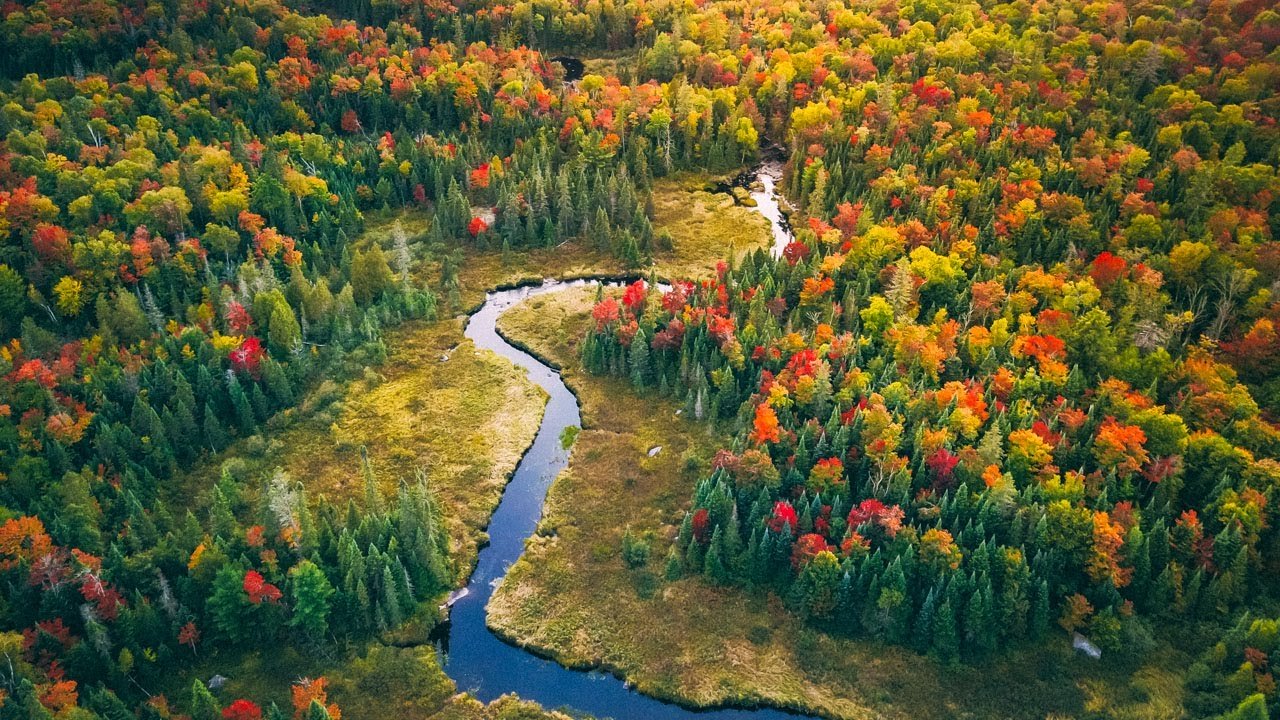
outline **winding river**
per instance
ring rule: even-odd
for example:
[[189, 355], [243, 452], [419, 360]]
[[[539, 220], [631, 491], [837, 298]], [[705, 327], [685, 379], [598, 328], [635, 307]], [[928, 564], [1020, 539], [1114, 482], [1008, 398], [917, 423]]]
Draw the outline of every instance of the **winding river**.
[[[794, 720], [797, 716], [775, 709], [739, 709], [691, 710], [638, 693], [613, 675], [602, 672], [572, 670], [501, 640], [486, 627], [486, 607], [491, 594], [523, 551], [525, 541], [535, 530], [550, 483], [568, 465], [568, 453], [559, 443], [564, 428], [582, 425], [578, 401], [555, 370], [505, 341], [496, 331], [497, 318], [507, 309], [529, 298], [588, 283], [547, 280], [541, 285], [491, 292], [483, 305], [469, 320], [464, 334], [479, 347], [488, 349], [527, 370], [529, 378], [547, 392], [549, 400], [534, 442], [519, 463], [491, 519], [489, 544], [480, 551], [477, 564], [465, 590], [454, 593], [446, 637], [441, 638], [446, 671], [460, 687], [487, 702], [510, 692], [549, 708], [619, 720], [682, 718], [773, 720]], [[780, 161], [768, 160], [754, 170], [739, 177], [734, 184], [753, 185], [751, 195], [756, 203], [755, 209], [772, 222], [773, 253], [776, 257], [792, 238], [774, 189], [783, 169]]]

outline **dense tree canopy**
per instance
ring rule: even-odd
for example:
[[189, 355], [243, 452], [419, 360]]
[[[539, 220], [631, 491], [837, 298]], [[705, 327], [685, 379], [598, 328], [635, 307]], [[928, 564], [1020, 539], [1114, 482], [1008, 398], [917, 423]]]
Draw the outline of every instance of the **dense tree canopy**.
[[[665, 570], [670, 580], [691, 573], [786, 596], [796, 612], [832, 631], [872, 635], [950, 660], [981, 660], [1060, 628], [1085, 633], [1104, 648], [1142, 647], [1150, 617], [1219, 618], [1274, 597], [1279, 538], [1270, 511], [1280, 479], [1280, 242], [1279, 15], [1264, 2], [733, 1], [476, 2], [39, 0], [6, 4], [0, 39], [0, 571], [6, 587], [0, 626], [14, 662], [0, 717], [170, 715], [167, 702], [144, 691], [209, 646], [238, 649], [354, 643], [400, 623], [457, 579], [426, 480], [405, 478], [398, 496], [337, 509], [284, 474], [247, 478], [230, 464], [197, 517], [171, 481], [293, 405], [320, 377], [381, 359], [383, 326], [459, 308], [456, 248], [591, 248], [640, 269], [659, 246], [648, 208], [652, 179], [681, 170], [729, 171], [755, 159], [761, 142], [784, 149], [796, 239], [778, 259], [762, 252], [661, 293], [641, 283], [596, 305], [584, 365], [687, 400], [688, 412], [737, 432], [697, 491]], [[1190, 678], [1205, 713], [1262, 718], [1277, 695], [1268, 669], [1275, 636], [1262, 619], [1229, 635]], [[225, 704], [199, 685], [174, 704], [198, 719], [282, 717], [251, 698]], [[421, 235], [362, 240], [366, 214], [411, 210], [431, 218]], [[570, 83], [549, 56], [563, 49], [623, 59]], [[320, 679], [294, 688], [294, 717], [338, 716]], [[648, 560], [648, 545], [629, 544], [628, 563]]]
[[[1085, 633], [1106, 650], [1142, 647], [1151, 616], [1216, 617], [1273, 593], [1277, 538], [1269, 512], [1280, 476], [1276, 354], [1277, 212], [1277, 14], [1259, 4], [998, 4], [761, 5], [727, 22], [743, 36], [694, 49], [747, 70], [724, 79], [743, 105], [791, 108], [761, 125], [790, 146], [787, 184], [797, 238], [777, 260], [760, 252], [700, 283], [682, 283], [637, 305], [603, 300], [582, 355], [585, 366], [686, 398], [688, 412], [739, 428], [698, 490], [677, 542], [683, 571], [781, 593], [805, 616], [835, 631], [870, 634], [948, 659], [978, 660], [1059, 627]], [[709, 26], [722, 10], [714, 2], [695, 15]]]

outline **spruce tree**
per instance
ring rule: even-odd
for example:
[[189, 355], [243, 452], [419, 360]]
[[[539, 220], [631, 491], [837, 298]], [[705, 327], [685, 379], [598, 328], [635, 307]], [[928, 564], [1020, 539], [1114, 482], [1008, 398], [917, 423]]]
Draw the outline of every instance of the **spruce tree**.
[[931, 648], [934, 655], [941, 663], [953, 663], [958, 659], [959, 649], [959, 640], [955, 612], [949, 599], [942, 601], [934, 617], [933, 626], [933, 639]]
[[922, 653], [927, 652], [933, 643], [934, 625], [934, 619], [936, 611], [936, 586], [930, 589], [915, 620], [914, 631], [912, 641], [913, 646], [917, 651]]
[[642, 329], [633, 338], [630, 351], [629, 363], [631, 370], [631, 377], [634, 387], [639, 390], [645, 389], [649, 384], [649, 379], [652, 373], [650, 359], [649, 344]]
[[292, 615], [289, 625], [301, 633], [309, 642], [322, 642], [328, 630], [328, 620], [331, 609], [330, 599], [334, 593], [334, 589], [322, 570], [309, 560], [302, 560], [289, 571], [292, 588]]
[[666, 580], [673, 582], [680, 579], [683, 574], [683, 567], [680, 554], [677, 549], [677, 547], [674, 543], [670, 548], [666, 560], [664, 574]]
[[201, 680], [195, 679], [192, 686], [191, 715], [191, 720], [222, 720], [221, 706]]
[[1051, 619], [1049, 589], [1048, 582], [1043, 580], [1036, 586], [1033, 598], [1029, 626], [1030, 635], [1034, 639], [1041, 639], [1050, 628]]
[[728, 584], [731, 579], [728, 562], [726, 558], [725, 544], [721, 527], [717, 525], [714, 531], [704, 559], [704, 573], [714, 581], [721, 584]]

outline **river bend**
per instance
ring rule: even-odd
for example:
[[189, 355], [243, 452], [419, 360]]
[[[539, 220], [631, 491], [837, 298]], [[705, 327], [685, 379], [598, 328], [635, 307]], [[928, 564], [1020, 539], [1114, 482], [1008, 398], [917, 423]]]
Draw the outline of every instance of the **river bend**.
[[[553, 368], [505, 341], [496, 330], [497, 319], [505, 310], [531, 297], [584, 285], [586, 281], [560, 282], [548, 279], [543, 284], [489, 293], [483, 306], [470, 317], [464, 334], [478, 347], [490, 350], [528, 371], [528, 378], [545, 390], [549, 399], [534, 442], [519, 463], [490, 521], [488, 545], [481, 549], [475, 569], [464, 591], [455, 592], [446, 637], [442, 638], [446, 671], [460, 687], [486, 702], [511, 692], [550, 708], [620, 720], [697, 718], [711, 720], [795, 720], [796, 716], [780, 710], [727, 708], [694, 711], [644, 695], [612, 675], [604, 672], [573, 670], [500, 640], [486, 625], [486, 605], [496, 587], [523, 552], [525, 541], [535, 531], [550, 484], [568, 464], [568, 451], [561, 447], [560, 436], [565, 428], [582, 425], [578, 401]], [[772, 252], [776, 257], [792, 237], [774, 188], [781, 176], [781, 164], [773, 160], [738, 178], [738, 185], [754, 179], [758, 183], [750, 193], [756, 204], [754, 209], [771, 222], [773, 237]]]

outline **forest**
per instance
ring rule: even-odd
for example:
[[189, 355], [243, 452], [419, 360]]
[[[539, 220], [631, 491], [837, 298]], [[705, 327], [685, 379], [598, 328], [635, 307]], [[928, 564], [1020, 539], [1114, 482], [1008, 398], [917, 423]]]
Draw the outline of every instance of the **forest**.
[[[465, 342], [456, 327], [497, 287], [541, 277], [627, 278], [555, 331], [575, 343], [557, 359], [588, 414], [617, 400], [652, 416], [672, 405], [691, 448], [664, 490], [678, 506], [661, 522], [607, 528], [608, 572], [636, 580], [640, 600], [682, 586], [710, 596], [775, 602], [808, 633], [909, 656], [945, 676], [1043, 653], [1084, 640], [1100, 652], [1109, 683], [1125, 688], [1143, 658], [1179, 651], [1170, 718], [1280, 718], [1272, 660], [1280, 664], [1280, 532], [1268, 506], [1280, 497], [1280, 13], [1265, 0], [515, 0], [8, 0], [0, 9], [0, 641], [0, 718], [283, 720], [379, 717], [369, 698], [416, 693], [401, 717], [565, 718], [511, 696], [485, 705], [447, 677], [435, 652], [404, 659], [443, 618], [439, 606], [469, 579], [500, 491], [479, 512], [456, 501], [463, 475], [413, 456], [388, 475], [385, 445], [345, 449], [339, 491], [283, 469], [284, 433], [347, 387], [345, 405], [391, 372], [403, 334], [425, 329], [451, 339], [409, 363], [442, 366], [419, 401], [451, 413], [449, 357]], [[751, 239], [743, 222], [700, 225], [719, 263], [683, 262], [691, 226], [665, 217], [768, 158], [784, 163], [776, 190], [792, 234], [780, 254]], [[283, 647], [336, 670], [219, 693], [215, 671], [234, 680]], [[628, 467], [604, 471], [576, 446], [568, 469], [621, 506], [635, 501]], [[779, 703], [748, 689], [741, 696], [816, 715], [846, 717], [819, 704]], [[1070, 717], [1137, 717], [1082, 703]], [[562, 55], [586, 60], [582, 77], [569, 77]], [[431, 454], [457, 443], [422, 431]], [[326, 421], [301, 426], [326, 445]]]

